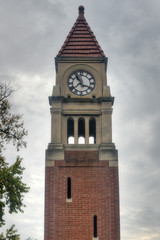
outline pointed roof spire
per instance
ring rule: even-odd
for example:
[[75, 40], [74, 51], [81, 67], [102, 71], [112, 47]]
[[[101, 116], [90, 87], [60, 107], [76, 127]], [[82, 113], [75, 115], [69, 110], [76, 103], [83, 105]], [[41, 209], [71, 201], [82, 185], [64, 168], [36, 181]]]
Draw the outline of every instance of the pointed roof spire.
[[79, 15], [78, 19], [81, 20], [79, 19], [84, 20], [84, 6], [79, 6], [78, 11], [79, 9]]
[[101, 48], [98, 43], [94, 34], [90, 28], [84, 16], [84, 8], [83, 6], [79, 6], [78, 11], [79, 9], [79, 15], [76, 21], [68, 35], [64, 43], [57, 56], [58, 57], [105, 57], [103, 50]]

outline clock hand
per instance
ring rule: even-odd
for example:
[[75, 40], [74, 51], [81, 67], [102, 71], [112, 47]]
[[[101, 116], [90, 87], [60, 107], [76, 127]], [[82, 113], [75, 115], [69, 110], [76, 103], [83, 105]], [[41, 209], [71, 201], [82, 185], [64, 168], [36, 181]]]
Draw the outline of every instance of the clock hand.
[[82, 85], [82, 87], [90, 87], [87, 85]]
[[77, 74], [75, 74], [77, 79], [78, 81], [79, 79], [80, 84], [83, 85], [83, 81], [81, 77]]
[[79, 83], [75, 86], [73, 87], [75, 88], [82, 83]]

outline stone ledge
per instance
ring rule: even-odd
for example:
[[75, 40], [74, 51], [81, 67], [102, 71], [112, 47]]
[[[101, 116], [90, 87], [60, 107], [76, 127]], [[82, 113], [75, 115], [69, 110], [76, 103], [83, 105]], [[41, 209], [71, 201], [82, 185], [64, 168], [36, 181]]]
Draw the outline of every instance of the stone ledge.
[[52, 148], [48, 148], [46, 151], [46, 161], [63, 160], [64, 160], [64, 149], [60, 148], [62, 149], [54, 147]]
[[112, 160], [114, 161], [109, 161], [109, 167], [118, 167], [118, 161], [116, 161]]
[[[46, 151], [46, 161], [63, 160], [65, 160], [65, 152], [69, 152], [73, 153], [72, 155], [77, 152], [78, 159], [84, 157], [84, 161], [87, 160], [87, 156], [89, 157], [91, 152], [96, 152], [96, 159], [96, 160], [105, 161], [109, 161], [113, 163], [109, 163], [113, 166], [113, 165], [117, 166], [116, 163], [118, 160], [118, 152], [115, 148], [114, 144], [113, 143], [107, 144], [100, 144], [102, 145], [96, 144], [55, 144], [51, 143], [48, 145], [48, 149]], [[83, 151], [86, 154], [82, 156], [80, 156]], [[53, 163], [49, 163], [52, 165], [53, 165]], [[91, 158], [93, 158], [95, 159], [94, 157]]]
[[68, 199], [70, 198], [66, 198], [66, 201], [67, 203], [71, 203], [72, 202], [72, 198]]
[[118, 151], [115, 149], [100, 149], [99, 154], [99, 160], [104, 160], [113, 161], [117, 161], [118, 159]]
[[87, 151], [99, 150], [99, 144], [64, 144], [64, 149], [67, 150], [75, 150], [73, 151], [77, 150], [80, 151], [84, 151], [89, 150]]
[[45, 165], [47, 167], [54, 167], [55, 165], [55, 161], [53, 160], [46, 160]]

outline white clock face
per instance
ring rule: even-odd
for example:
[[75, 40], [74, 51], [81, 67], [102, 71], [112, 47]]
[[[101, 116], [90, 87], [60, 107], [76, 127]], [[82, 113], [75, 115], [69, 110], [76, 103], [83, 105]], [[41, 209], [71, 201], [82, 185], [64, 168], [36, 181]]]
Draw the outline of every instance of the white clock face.
[[93, 76], [89, 72], [81, 70], [79, 70], [74, 72], [69, 76], [68, 81], [68, 87], [71, 92], [79, 96], [84, 96], [89, 94], [94, 90], [95, 86], [95, 80]]

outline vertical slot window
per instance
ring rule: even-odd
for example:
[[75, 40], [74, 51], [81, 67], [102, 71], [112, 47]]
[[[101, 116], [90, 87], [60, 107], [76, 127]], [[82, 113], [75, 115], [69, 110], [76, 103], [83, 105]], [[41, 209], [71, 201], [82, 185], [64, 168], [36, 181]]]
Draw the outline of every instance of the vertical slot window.
[[78, 121], [78, 144], [85, 144], [85, 120], [82, 118], [81, 117]]
[[74, 144], [74, 120], [71, 118], [69, 118], [67, 122], [67, 143], [70, 144]]
[[93, 226], [94, 230], [93, 235], [94, 233], [94, 238], [97, 238], [97, 216], [95, 214], [93, 221]]
[[96, 120], [93, 118], [89, 120], [89, 144], [96, 144]]
[[72, 178], [68, 177], [67, 182], [67, 198], [70, 199], [71, 199], [71, 179]]

